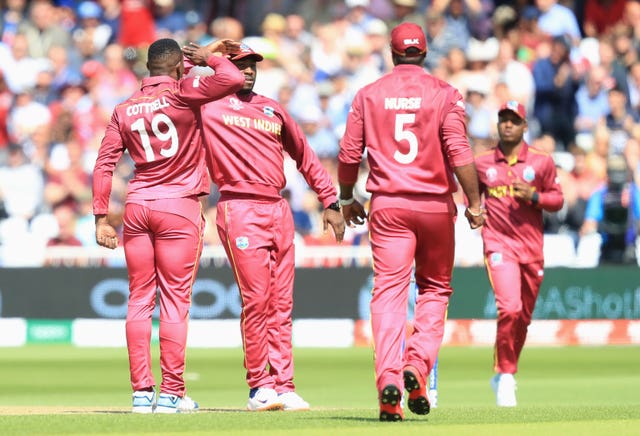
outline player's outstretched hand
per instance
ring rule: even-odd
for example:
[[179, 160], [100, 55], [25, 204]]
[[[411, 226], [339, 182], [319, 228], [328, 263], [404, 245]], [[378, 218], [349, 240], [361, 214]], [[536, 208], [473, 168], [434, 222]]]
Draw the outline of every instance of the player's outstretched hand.
[[115, 249], [119, 245], [119, 241], [115, 230], [107, 221], [106, 216], [96, 216], [96, 242], [101, 246], [111, 249]]
[[342, 213], [344, 218], [347, 225], [352, 228], [356, 225], [364, 224], [367, 218], [367, 214], [362, 204], [355, 200], [352, 204], [342, 206]]
[[475, 229], [480, 227], [484, 224], [485, 220], [485, 213], [484, 209], [480, 208], [476, 208], [468, 207], [465, 211], [465, 215], [470, 225], [471, 229]]
[[182, 51], [185, 57], [189, 59], [194, 65], [199, 66], [207, 66], [207, 60], [211, 54], [210, 50], [206, 46], [201, 46], [196, 43], [191, 42], [187, 45], [182, 47]]
[[337, 242], [340, 243], [343, 241], [345, 230], [345, 222], [343, 217], [341, 213], [332, 209], [325, 209], [323, 213], [323, 229], [326, 234], [329, 224], [332, 228]]
[[216, 55], [229, 57], [232, 53], [239, 53], [241, 45], [240, 42], [230, 39], [226, 38], [227, 39], [220, 39], [212, 42], [206, 46], [210, 52]]

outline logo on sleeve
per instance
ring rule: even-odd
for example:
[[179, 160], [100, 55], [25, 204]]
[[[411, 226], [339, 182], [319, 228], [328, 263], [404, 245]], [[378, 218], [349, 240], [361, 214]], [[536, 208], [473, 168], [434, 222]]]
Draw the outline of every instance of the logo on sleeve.
[[273, 117], [274, 115], [275, 110], [274, 108], [269, 106], [265, 106], [263, 109], [263, 113], [269, 117]]
[[523, 174], [523, 178], [526, 182], [531, 183], [535, 178], [535, 171], [533, 167], [532, 166], [528, 166], [524, 169]]
[[237, 248], [241, 250], [244, 250], [249, 247], [249, 241], [248, 237], [244, 236], [239, 236], [241, 237], [237, 237], [235, 241], [236, 243]]
[[498, 266], [502, 264], [503, 260], [503, 258], [502, 253], [498, 252], [494, 252], [489, 255], [489, 262], [490, 266]]

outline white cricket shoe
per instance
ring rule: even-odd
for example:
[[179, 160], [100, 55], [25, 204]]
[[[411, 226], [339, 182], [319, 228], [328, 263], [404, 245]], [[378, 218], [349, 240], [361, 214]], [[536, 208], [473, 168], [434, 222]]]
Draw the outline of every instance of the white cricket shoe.
[[140, 413], [145, 414], [152, 413], [155, 407], [155, 391], [135, 391], [132, 395], [132, 413]]
[[253, 411], [260, 411], [283, 410], [284, 406], [275, 389], [267, 388], [251, 388], [246, 410]]
[[496, 403], [498, 407], [516, 407], [517, 404], [515, 392], [517, 388], [515, 379], [513, 374], [501, 373], [495, 375], [491, 380], [491, 386], [496, 396]]
[[157, 404], [155, 409], [155, 413], [171, 414], [174, 413], [188, 413], [197, 412], [199, 408], [199, 404], [187, 396], [180, 397], [175, 395], [164, 393], [160, 393]]
[[285, 411], [301, 411], [310, 410], [310, 404], [304, 400], [294, 391], [278, 394], [278, 399], [282, 402]]

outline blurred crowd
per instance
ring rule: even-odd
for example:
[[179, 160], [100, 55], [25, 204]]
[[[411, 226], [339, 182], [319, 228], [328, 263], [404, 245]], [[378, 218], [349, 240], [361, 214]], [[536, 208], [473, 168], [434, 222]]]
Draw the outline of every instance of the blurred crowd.
[[[10, 259], [21, 250], [33, 254], [54, 246], [95, 246], [91, 196], [91, 177], [96, 154], [114, 106], [132, 94], [145, 74], [146, 48], [155, 38], [166, 37], [206, 44], [219, 37], [244, 41], [263, 56], [254, 90], [281, 102], [301, 125], [310, 144], [337, 182], [337, 152], [352, 98], [357, 90], [392, 69], [388, 46], [390, 29], [401, 21], [413, 21], [424, 27], [430, 47], [425, 66], [432, 74], [456, 86], [466, 99], [469, 140], [476, 153], [496, 145], [497, 108], [507, 100], [516, 99], [527, 107], [529, 123], [527, 141], [553, 155], [567, 202], [559, 213], [546, 217], [545, 228], [553, 254], [578, 257], [580, 253], [602, 250], [601, 260], [635, 264], [640, 204], [640, 2], [633, 0], [242, 0], [215, 1], [201, 0], [4, 0], [0, 21], [0, 265], [16, 264]], [[321, 230], [320, 205], [291, 161], [287, 161], [287, 185], [285, 192], [294, 214], [299, 246], [331, 245], [334, 238]], [[482, 263], [480, 235], [461, 226], [457, 233], [457, 265], [478, 265]], [[113, 184], [111, 222], [121, 224], [127, 180], [132, 176], [132, 163], [125, 159], [118, 165]], [[219, 244], [214, 226], [217, 194], [214, 186], [206, 207], [208, 224], [204, 243], [211, 246]], [[349, 229], [345, 244], [367, 245], [367, 229]], [[363, 166], [356, 194], [365, 202], [368, 196], [364, 188], [367, 171]], [[455, 197], [461, 208], [464, 198]]]

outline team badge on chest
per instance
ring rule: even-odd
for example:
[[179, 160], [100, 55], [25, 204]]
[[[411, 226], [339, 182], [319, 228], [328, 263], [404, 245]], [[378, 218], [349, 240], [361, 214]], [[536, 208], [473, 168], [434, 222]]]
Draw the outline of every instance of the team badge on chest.
[[493, 167], [491, 167], [486, 170], [486, 176], [489, 182], [494, 182], [497, 178], [497, 170]]
[[533, 167], [531, 166], [526, 166], [523, 172], [523, 178], [526, 182], [531, 183], [535, 178], [535, 171]]
[[234, 110], [239, 110], [243, 108], [243, 106], [242, 101], [234, 97], [231, 97], [229, 100], [229, 106]]
[[263, 109], [263, 113], [269, 117], [273, 117], [274, 115], [275, 110], [274, 108], [269, 106], [265, 106]]

